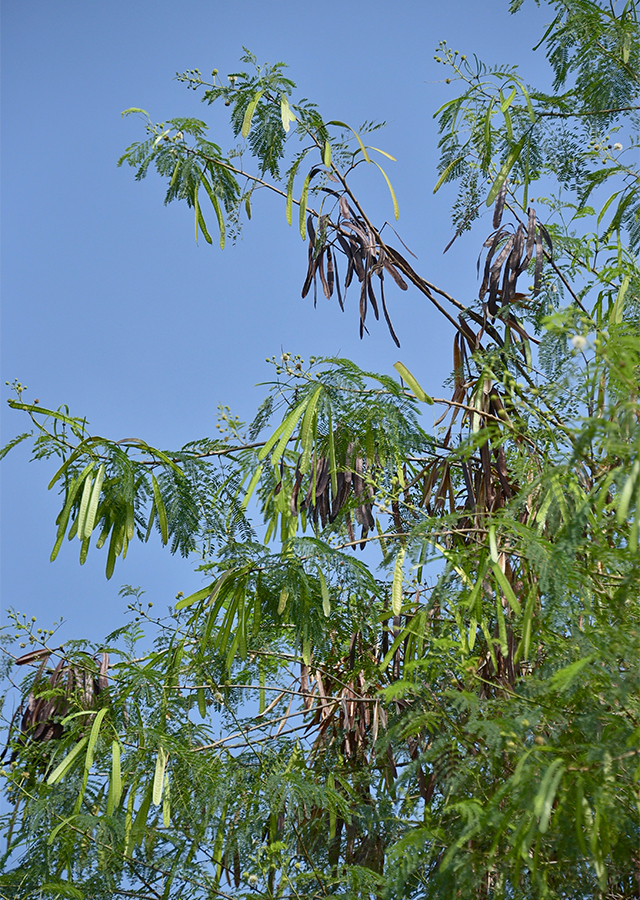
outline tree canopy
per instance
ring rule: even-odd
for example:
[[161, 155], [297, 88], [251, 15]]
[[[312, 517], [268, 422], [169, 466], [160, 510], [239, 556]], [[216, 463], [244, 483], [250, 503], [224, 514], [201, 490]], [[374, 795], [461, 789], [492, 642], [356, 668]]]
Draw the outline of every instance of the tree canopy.
[[[354, 169], [366, 166], [387, 184], [394, 221], [400, 213], [375, 122], [355, 130], [300, 97], [283, 64], [263, 65], [247, 50], [239, 72], [205, 79], [197, 69], [178, 76], [207, 103], [228, 106], [235, 149], [225, 154], [203, 121], [181, 117], [157, 124], [141, 109], [147, 135], [121, 156], [141, 180], [152, 167], [167, 181], [166, 202], [184, 199], [193, 211], [196, 237], [224, 242], [248, 224], [256, 187], [273, 191], [307, 247], [301, 295], [334, 297], [349, 316], [354, 294], [361, 337], [381, 319], [399, 347], [392, 311], [399, 291], [421, 293], [452, 325], [452, 373], [440, 398], [421, 388], [420, 361], [396, 364], [396, 376], [366, 371], [348, 359], [273, 357], [273, 380], [251, 424], [224, 412], [221, 433], [174, 449], [93, 435], [83, 417], [25, 402], [19, 382], [9, 406], [27, 415], [32, 425], [1, 452], [30, 439], [35, 459], [57, 461], [50, 485], [61, 493], [52, 560], [67, 540], [79, 540], [80, 563], [102, 549], [109, 579], [133, 541], [154, 539], [197, 561], [206, 586], [157, 616], [140, 589], [129, 587], [131, 622], [96, 645], [78, 641], [55, 647], [52, 635], [16, 614], [6, 641], [22, 634], [25, 652], [18, 660], [5, 653], [7, 741], [2, 779], [11, 810], [2, 818], [7, 844], [0, 888], [8, 897], [303, 898], [633, 898], [640, 894], [640, 611], [640, 309], [638, 151], [640, 36], [635, 3], [553, 0], [553, 20], [539, 42], [554, 76], [552, 93], [537, 90], [516, 67], [492, 67], [441, 45], [435, 50], [455, 95], [437, 111], [441, 156], [434, 191], [455, 184], [454, 237], [478, 230], [478, 298], [469, 305], [423, 277], [394, 229], [373, 221], [352, 185]], [[438, 410], [431, 431], [422, 424], [427, 405]], [[27, 675], [13, 688], [16, 663]]]

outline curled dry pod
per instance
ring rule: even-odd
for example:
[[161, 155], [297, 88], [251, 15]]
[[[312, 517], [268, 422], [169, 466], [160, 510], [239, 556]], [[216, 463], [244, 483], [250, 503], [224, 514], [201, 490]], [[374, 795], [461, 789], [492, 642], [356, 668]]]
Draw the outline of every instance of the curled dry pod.
[[52, 651], [48, 648], [43, 648], [31, 651], [19, 657], [15, 660], [15, 665], [26, 665], [36, 661], [41, 660], [45, 657], [48, 657]]

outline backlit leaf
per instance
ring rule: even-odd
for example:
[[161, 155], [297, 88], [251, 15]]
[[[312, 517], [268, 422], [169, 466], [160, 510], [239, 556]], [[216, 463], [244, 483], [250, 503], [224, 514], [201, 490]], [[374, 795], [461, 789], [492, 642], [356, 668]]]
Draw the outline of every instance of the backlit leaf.
[[403, 363], [398, 361], [393, 366], [405, 382], [418, 399], [430, 405], [433, 405], [433, 399], [424, 391], [415, 378]]
[[301, 237], [304, 241], [306, 238], [306, 216], [308, 193], [311, 175], [310, 172], [306, 177], [303, 186], [299, 203], [299, 225]]
[[290, 129], [290, 124], [292, 121], [296, 121], [296, 116], [291, 110], [289, 104], [288, 99], [286, 94], [282, 94], [280, 106], [281, 110], [281, 119], [284, 131], [288, 133]]
[[381, 172], [386, 182], [388, 187], [391, 194], [393, 205], [395, 218], [399, 220], [399, 209], [397, 201], [394, 190], [388, 177], [385, 172], [379, 164], [373, 159], [374, 166], [375, 164]]
[[93, 485], [86, 515], [84, 530], [84, 538], [90, 538], [95, 526], [98, 507], [105, 474], [105, 465], [101, 464], [96, 475], [96, 479]]
[[165, 771], [168, 757], [161, 745], [157, 753], [153, 784], [152, 799], [153, 804], [157, 806], [161, 804], [164, 785]]
[[89, 736], [85, 735], [66, 756], [47, 778], [47, 784], [53, 785], [62, 779], [77, 757], [82, 751], [88, 742]]
[[85, 524], [92, 491], [93, 478], [89, 476], [84, 479], [83, 490], [77, 518], [77, 536], [82, 542], [85, 538]]
[[167, 544], [169, 535], [168, 532], [168, 525], [166, 511], [157, 480], [154, 474], [152, 472], [152, 485], [154, 498], [154, 502], [157, 514], [163, 544]]
[[395, 616], [400, 615], [403, 603], [403, 569], [405, 553], [405, 548], [400, 548], [395, 562], [392, 589], [392, 610]]
[[119, 742], [115, 740], [112, 743], [112, 759], [111, 776], [107, 807], [107, 816], [112, 815], [114, 810], [118, 808], [121, 800], [122, 792], [121, 763], [121, 748]]
[[357, 132], [347, 124], [341, 121], [334, 120], [327, 123], [327, 125], [332, 125], [345, 128], [352, 132], [358, 142], [361, 151], [366, 162], [370, 163], [371, 161], [366, 148]]
[[254, 96], [248, 105], [246, 109], [241, 130], [242, 137], [247, 138], [250, 131], [252, 118], [258, 103], [264, 91], [260, 90]]
[[318, 567], [318, 576], [320, 584], [323, 607], [323, 612], [325, 617], [329, 617], [331, 610], [331, 604], [328, 590], [325, 578], [322, 570]]
[[520, 155], [526, 141], [528, 135], [523, 135], [517, 143], [511, 150], [504, 162], [496, 178], [493, 183], [486, 200], [486, 205], [491, 206], [495, 200], [503, 184]]
[[452, 160], [445, 168], [438, 179], [433, 189], [434, 195], [440, 188], [446, 180], [451, 171], [461, 162], [464, 160], [463, 155]]

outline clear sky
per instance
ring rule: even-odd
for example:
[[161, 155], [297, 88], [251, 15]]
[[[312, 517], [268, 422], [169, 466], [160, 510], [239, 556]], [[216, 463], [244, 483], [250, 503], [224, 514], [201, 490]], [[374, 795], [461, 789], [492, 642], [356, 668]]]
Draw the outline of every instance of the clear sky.
[[[272, 376], [264, 359], [285, 349], [303, 356], [345, 354], [364, 367], [389, 372], [400, 358], [428, 390], [439, 394], [451, 367], [452, 333], [418, 293], [392, 294], [390, 311], [403, 346], [398, 352], [382, 324], [361, 342], [358, 337], [355, 293], [343, 315], [334, 301], [300, 299], [307, 253], [295, 228], [287, 227], [283, 208], [269, 196], [258, 196], [242, 241], [224, 250], [194, 241], [193, 215], [185, 204], [163, 207], [164, 189], [155, 176], [136, 184], [132, 169], [116, 169], [116, 160], [128, 144], [145, 136], [140, 120], [119, 118], [123, 108], [145, 107], [154, 121], [191, 114], [212, 122], [211, 138], [227, 150], [234, 142], [223, 120], [173, 77], [185, 69], [236, 71], [243, 44], [265, 62], [286, 61], [303, 95], [317, 102], [324, 117], [359, 125], [369, 118], [388, 122], [375, 141], [398, 159], [387, 167], [400, 203], [399, 233], [418, 257], [418, 272], [467, 303], [477, 291], [475, 263], [489, 220], [442, 255], [451, 234], [449, 214], [452, 192], [444, 188], [435, 198], [437, 130], [432, 115], [454, 92], [433, 57], [438, 40], [488, 63], [519, 63], [525, 80], [539, 83], [547, 78], [544, 56], [531, 53], [552, 13], [529, 2], [512, 18], [506, 0], [452, 0], [448, 3], [406, 0], [326, 0], [322, 3], [191, 0], [187, 3], [145, 0], [4, 0], [2, 7], [2, 334], [1, 383], [18, 378], [45, 407], [67, 404], [73, 414], [87, 416], [93, 432], [113, 438], [138, 437], [168, 449], [214, 433], [218, 402], [224, 402], [243, 419], [250, 419], [265, 390], [254, 386]], [[134, 544], [109, 583], [104, 579], [105, 551], [91, 550], [85, 567], [78, 566], [78, 542], [66, 543], [55, 563], [49, 563], [60, 499], [46, 491], [54, 463], [30, 463], [25, 445], [0, 463], [2, 552], [1, 604], [37, 616], [43, 627], [63, 615], [68, 622], [60, 636], [97, 638], [124, 623], [120, 584], [141, 585], [158, 608], [202, 585], [190, 561], [173, 557], [157, 543]], [[379, 223], [394, 216], [384, 182], [367, 168], [358, 185], [370, 214]], [[27, 427], [21, 416], [3, 407], [2, 444]]]

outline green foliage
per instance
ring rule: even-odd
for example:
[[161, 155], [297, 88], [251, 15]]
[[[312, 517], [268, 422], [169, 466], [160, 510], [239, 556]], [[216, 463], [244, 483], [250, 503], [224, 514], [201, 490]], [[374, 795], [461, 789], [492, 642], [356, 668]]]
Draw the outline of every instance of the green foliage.
[[[457, 181], [456, 235], [494, 204], [478, 300], [468, 307], [422, 278], [372, 223], [348, 182], [354, 166], [372, 161], [375, 149], [342, 122], [325, 121], [308, 101], [296, 101], [282, 64], [260, 67], [248, 51], [242, 62], [254, 68], [205, 85], [197, 69], [180, 77], [211, 102], [230, 106], [232, 135], [245, 140], [256, 174], [241, 172], [219, 146], [205, 142], [205, 124], [183, 118], [155, 127], [146, 115], [148, 138], [124, 154], [141, 179], [152, 163], [169, 182], [167, 200], [184, 199], [195, 209], [196, 231], [208, 235], [198, 196], [207, 193], [223, 233], [258, 182], [280, 195], [289, 224], [297, 202], [309, 260], [302, 296], [318, 286], [341, 303], [355, 277], [362, 335], [369, 308], [393, 330], [384, 292], [385, 273], [401, 291], [411, 283], [454, 325], [451, 397], [428, 397], [415, 364], [395, 363], [400, 380], [339, 359], [276, 358], [269, 392], [247, 429], [223, 406], [219, 434], [170, 451], [90, 435], [86, 420], [24, 402], [22, 384], [10, 405], [31, 418], [31, 435], [36, 459], [57, 458], [61, 507], [52, 557], [63, 551], [64, 537], [79, 537], [83, 563], [95, 533], [110, 577], [118, 557], [155, 530], [172, 551], [196, 557], [206, 585], [158, 618], [136, 588], [124, 587], [133, 621], [98, 645], [53, 646], [53, 634], [14, 614], [13, 629], [25, 639], [22, 713], [9, 722], [3, 777], [11, 811], [2, 819], [8, 846], [0, 890], [12, 896], [135, 897], [548, 898], [630, 898], [638, 896], [640, 741], [640, 273], [637, 266], [637, 170], [625, 159], [635, 145], [639, 42], [635, 4], [616, 10], [588, 0], [561, 0], [543, 41], [556, 80], [553, 96], [531, 89], [514, 67], [489, 68], [440, 46], [438, 52], [462, 90], [439, 111], [442, 157], [436, 190]], [[431, 434], [419, 422], [426, 405], [444, 408]], [[529, 201], [533, 186], [548, 193], [544, 222]], [[628, 148], [605, 142], [619, 126]], [[294, 135], [303, 146], [287, 156]]]
[[[393, 160], [386, 152], [365, 146], [359, 133], [343, 122], [323, 122], [315, 105], [304, 99], [290, 105], [295, 83], [283, 75], [284, 63], [260, 66], [252, 53], [245, 51], [242, 62], [252, 67], [253, 72], [230, 73], [227, 84], [222, 84], [215, 69], [210, 82], [205, 82], [198, 69], [180, 74], [176, 77], [195, 90], [203, 89], [202, 101], [210, 105], [220, 100], [229, 107], [232, 134], [246, 140], [246, 148], [257, 164], [258, 174], [248, 173], [233, 163], [237, 148], [224, 157], [220, 146], [205, 139], [208, 127], [204, 121], [180, 117], [155, 125], [145, 110], [134, 108], [124, 111], [123, 115], [137, 114], [144, 119], [148, 138], [130, 146], [119, 160], [119, 165], [126, 163], [135, 168], [137, 181], [143, 179], [152, 165], [169, 183], [164, 203], [183, 199], [195, 210], [196, 240], [200, 229], [208, 243], [212, 243], [198, 197], [203, 186], [215, 211], [220, 233], [220, 243], [223, 248], [228, 224], [238, 227], [241, 208], [251, 218], [251, 192], [257, 184], [265, 185], [264, 176], [269, 175], [275, 181], [266, 185], [287, 194], [287, 221], [291, 224], [293, 202], [300, 206], [301, 235], [305, 239], [305, 218], [309, 191], [315, 193], [325, 190], [327, 182], [345, 181], [337, 166], [348, 172], [361, 161], [372, 162], [367, 151], [373, 149]], [[314, 166], [304, 174], [300, 201], [293, 201], [294, 183], [301, 163], [313, 149], [318, 151]], [[287, 141], [295, 136], [306, 144], [294, 157], [283, 176], [280, 169], [286, 162]], [[379, 164], [375, 162], [389, 188], [396, 218], [398, 214], [397, 202], [390, 180]], [[362, 126], [361, 132], [370, 132], [380, 126], [369, 122]], [[310, 183], [320, 172], [321, 179], [315, 186]]]
[[[480, 212], [475, 195], [478, 176], [493, 182], [486, 201], [490, 206], [507, 175], [510, 181], [509, 196], [516, 207], [526, 212], [533, 188], [546, 192], [554, 182], [566, 192], [561, 208], [579, 214], [594, 191], [612, 179], [617, 183], [615, 192], [601, 201], [602, 215], [611, 206], [612, 218], [603, 234], [605, 238], [625, 227], [632, 250], [638, 251], [637, 167], [633, 154], [638, 145], [637, 121], [639, 77], [637, 60], [639, 32], [636, 4], [629, 1], [620, 12], [596, 2], [550, 2], [557, 15], [542, 38], [554, 75], [554, 93], [550, 95], [527, 87], [515, 67], [487, 67], [475, 57], [473, 63], [442, 43], [436, 49], [436, 59], [451, 68], [451, 81], [462, 81], [463, 92], [437, 111], [442, 137], [439, 188], [445, 181], [459, 181], [461, 193], [453, 217], [458, 234], [467, 229]], [[578, 201], [572, 208], [571, 193]]]

